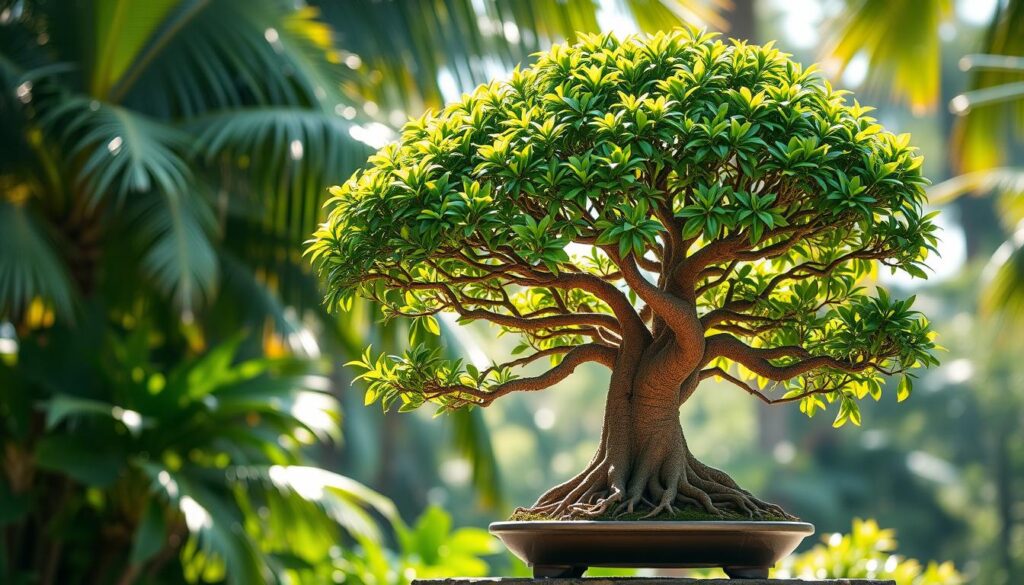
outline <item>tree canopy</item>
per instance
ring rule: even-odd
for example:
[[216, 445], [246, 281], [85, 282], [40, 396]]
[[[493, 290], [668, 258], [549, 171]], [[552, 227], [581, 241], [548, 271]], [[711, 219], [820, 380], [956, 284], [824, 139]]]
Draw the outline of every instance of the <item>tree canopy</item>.
[[[924, 209], [926, 180], [909, 136], [886, 132], [864, 107], [774, 47], [719, 40], [711, 33], [679, 29], [649, 36], [582, 35], [576, 45], [555, 45], [528, 68], [515, 70], [510, 79], [481, 86], [458, 102], [406, 124], [400, 140], [371, 156], [368, 167], [331, 191], [328, 219], [316, 233], [308, 252], [328, 286], [327, 303], [341, 308], [357, 294], [380, 302], [386, 317], [410, 317], [414, 336], [437, 330], [436, 314], [452, 311], [463, 321], [486, 320], [521, 336], [515, 359], [481, 370], [457, 360], [445, 360], [417, 345], [401, 356], [365, 356], [359, 362], [369, 383], [367, 399], [414, 408], [430, 400], [445, 408], [488, 403], [507, 393], [548, 388], [585, 361], [614, 366], [629, 345], [669, 344], [698, 355], [699, 379], [720, 376], [767, 402], [798, 401], [808, 416], [838, 401], [837, 424], [860, 421], [855, 399], [881, 396], [884, 376], [904, 372], [898, 398], [910, 393], [912, 368], [936, 364], [927, 320], [911, 308], [913, 299], [899, 300], [863, 282], [880, 266], [925, 278], [924, 260], [936, 243], [935, 229]], [[555, 365], [544, 374], [524, 377], [518, 369], [546, 357]]]

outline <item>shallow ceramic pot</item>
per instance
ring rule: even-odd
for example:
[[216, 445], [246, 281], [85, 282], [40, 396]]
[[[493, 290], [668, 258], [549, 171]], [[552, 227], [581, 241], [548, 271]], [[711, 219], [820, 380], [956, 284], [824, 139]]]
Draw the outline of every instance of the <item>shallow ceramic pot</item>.
[[489, 527], [490, 532], [500, 538], [508, 549], [533, 568], [534, 577], [580, 577], [588, 567], [696, 568], [722, 567], [731, 578], [765, 578], [773, 565], [793, 551], [806, 536], [814, 534], [813, 524], [801, 522], [718, 521], [510, 521], [492, 523]]

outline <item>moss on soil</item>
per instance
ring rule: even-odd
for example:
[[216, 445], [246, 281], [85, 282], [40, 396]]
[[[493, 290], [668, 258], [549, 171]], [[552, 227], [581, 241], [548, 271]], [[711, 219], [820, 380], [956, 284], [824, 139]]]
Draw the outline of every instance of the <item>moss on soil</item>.
[[[579, 520], [620, 521], [637, 521], [641, 520], [648, 521], [786, 521], [790, 519], [775, 515], [766, 515], [753, 518], [737, 513], [724, 512], [718, 515], [709, 513], [703, 510], [692, 508], [678, 509], [673, 513], [663, 513], [651, 518], [644, 518], [646, 512], [637, 512], [618, 515], [607, 514], [592, 518], [571, 518]], [[546, 521], [559, 519], [542, 514], [523, 512], [516, 512], [508, 519], [512, 521]]]

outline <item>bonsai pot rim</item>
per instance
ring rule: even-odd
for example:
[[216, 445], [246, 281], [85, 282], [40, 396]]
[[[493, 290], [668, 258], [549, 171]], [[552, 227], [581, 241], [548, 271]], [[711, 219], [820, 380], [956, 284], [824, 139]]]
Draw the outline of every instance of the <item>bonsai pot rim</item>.
[[679, 532], [681, 528], [692, 527], [701, 532], [759, 532], [786, 533], [790, 532], [810, 535], [815, 532], [814, 524], [800, 521], [719, 520], [533, 520], [513, 521], [496, 521], [489, 525], [489, 531], [495, 533], [502, 531], [534, 531], [538, 526], [550, 531], [578, 530], [582, 528], [588, 532], [617, 531], [656, 531]]
[[682, 568], [721, 567], [733, 578], [767, 578], [769, 569], [794, 550], [804, 538], [815, 532], [813, 524], [797, 521], [690, 520], [527, 520], [495, 522], [489, 525], [489, 531], [500, 539], [510, 551], [533, 568], [534, 577], [580, 577], [589, 566], [611, 567]]

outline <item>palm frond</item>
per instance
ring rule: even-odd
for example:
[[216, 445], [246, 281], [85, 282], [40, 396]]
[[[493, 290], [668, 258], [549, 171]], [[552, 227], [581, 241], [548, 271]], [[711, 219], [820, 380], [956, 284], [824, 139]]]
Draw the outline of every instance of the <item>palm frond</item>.
[[937, 184], [929, 188], [929, 202], [936, 205], [948, 203], [962, 196], [970, 194], [979, 196], [988, 194], [994, 191], [1009, 195], [1024, 195], [1024, 168], [1003, 167], [962, 174]]
[[94, 53], [91, 60], [92, 68], [89, 83], [91, 95], [98, 98], [107, 98], [111, 88], [144, 48], [151, 35], [160, 25], [171, 10], [178, 4], [178, 0], [97, 0], [91, 4], [96, 26]]
[[38, 299], [52, 305], [59, 315], [70, 317], [74, 295], [71, 280], [66, 267], [47, 233], [23, 204], [0, 198], [0, 291], [0, 317], [15, 318], [22, 316], [33, 300]]
[[143, 252], [142, 269], [162, 293], [173, 299], [188, 318], [199, 307], [214, 297], [219, 277], [219, 260], [210, 238], [215, 220], [207, 203], [198, 197], [181, 192], [160, 191], [133, 204], [130, 215], [135, 221], [135, 234]]
[[126, 212], [131, 234], [142, 250], [142, 269], [162, 293], [170, 296], [187, 315], [214, 294], [218, 275], [217, 257], [210, 239], [215, 225], [213, 216], [187, 160], [188, 137], [184, 132], [128, 109], [76, 96], [66, 98], [58, 105], [48, 108], [41, 121], [42, 126], [65, 150], [66, 162], [88, 208], [95, 209], [102, 204]]
[[285, 0], [253, 0], [245, 3], [226, 0], [180, 1], [150, 38], [145, 48], [112, 88], [110, 99], [161, 116], [193, 116], [212, 110], [256, 104], [297, 105], [331, 111], [340, 103], [349, 103], [342, 92], [342, 86], [354, 83], [351, 70], [337, 65], [339, 58], [332, 46], [332, 31], [318, 20], [318, 12], [312, 8], [295, 9], [294, 4]]
[[[257, 224], [286, 239], [284, 247], [294, 250], [311, 232], [321, 218], [320, 204], [329, 185], [338, 183], [364, 162], [373, 149], [352, 137], [353, 124], [339, 116], [317, 111], [283, 107], [244, 108], [199, 118], [192, 125], [196, 133], [195, 148], [218, 180], [235, 186], [236, 197], [229, 212], [236, 216], [247, 217]], [[254, 198], [245, 202], [245, 194], [251, 194]]]
[[41, 120], [42, 127], [66, 149], [66, 156], [91, 208], [111, 198], [115, 204], [122, 205], [129, 195], [157, 191], [172, 194], [186, 194], [193, 190], [193, 176], [183, 154], [188, 143], [188, 137], [180, 131], [131, 110], [99, 102], [80, 96], [62, 98], [59, 104], [47, 109]]
[[[251, 583], [276, 583], [274, 573], [265, 556], [259, 553], [258, 545], [245, 532], [245, 518], [229, 493], [204, 486], [201, 479], [192, 477], [188, 473], [155, 464], [144, 463], [139, 466], [150, 480], [153, 491], [181, 514], [190, 536], [181, 553], [186, 580], [194, 582], [199, 580], [214, 581], [227, 578], [229, 582], [241, 585]], [[213, 473], [224, 474], [223, 469]]]
[[887, 0], [851, 0], [846, 8], [830, 23], [823, 58], [838, 61], [840, 74], [857, 56], [863, 55], [868, 61], [868, 87], [877, 91], [888, 87], [894, 97], [904, 100], [917, 110], [931, 109], [938, 100], [940, 76], [940, 41], [938, 32], [940, 24], [952, 16], [952, 0], [938, 0], [927, 2], [894, 2]]
[[993, 255], [982, 276], [988, 283], [983, 289], [981, 301], [982, 315], [987, 316], [1000, 335], [1018, 336], [1021, 327], [1024, 323], [1024, 226], [1020, 226], [1010, 239], [1003, 243]]
[[1000, 4], [985, 37], [982, 49], [983, 57], [975, 56], [961, 60], [961, 67], [972, 72], [969, 90], [951, 100], [950, 109], [960, 115], [953, 138], [953, 157], [962, 173], [998, 167], [1008, 162], [1007, 154], [1013, 150], [1005, 146], [1024, 135], [1024, 80], [1024, 71], [1016, 67], [1006, 67], [1009, 60], [1024, 58], [1024, 35], [1019, 34], [1024, 28], [1024, 0], [1011, 0]]
[[[415, 111], [441, 106], [450, 92], [465, 91], [511, 69], [551, 43], [574, 39], [577, 32], [600, 32], [598, 17], [601, 6], [592, 0], [540, 0], [525, 2], [518, 0], [444, 0], [429, 2], [414, 0], [390, 0], [368, 3], [361, 0], [346, 0], [335, 2], [320, 2], [324, 19], [339, 33], [339, 45], [352, 54], [346, 61], [372, 82], [364, 89], [364, 96], [380, 106]], [[726, 2], [693, 0], [630, 0], [624, 7], [622, 17], [634, 16], [641, 31], [667, 29], [685, 23], [721, 27], [725, 24], [717, 15], [717, 9]]]

